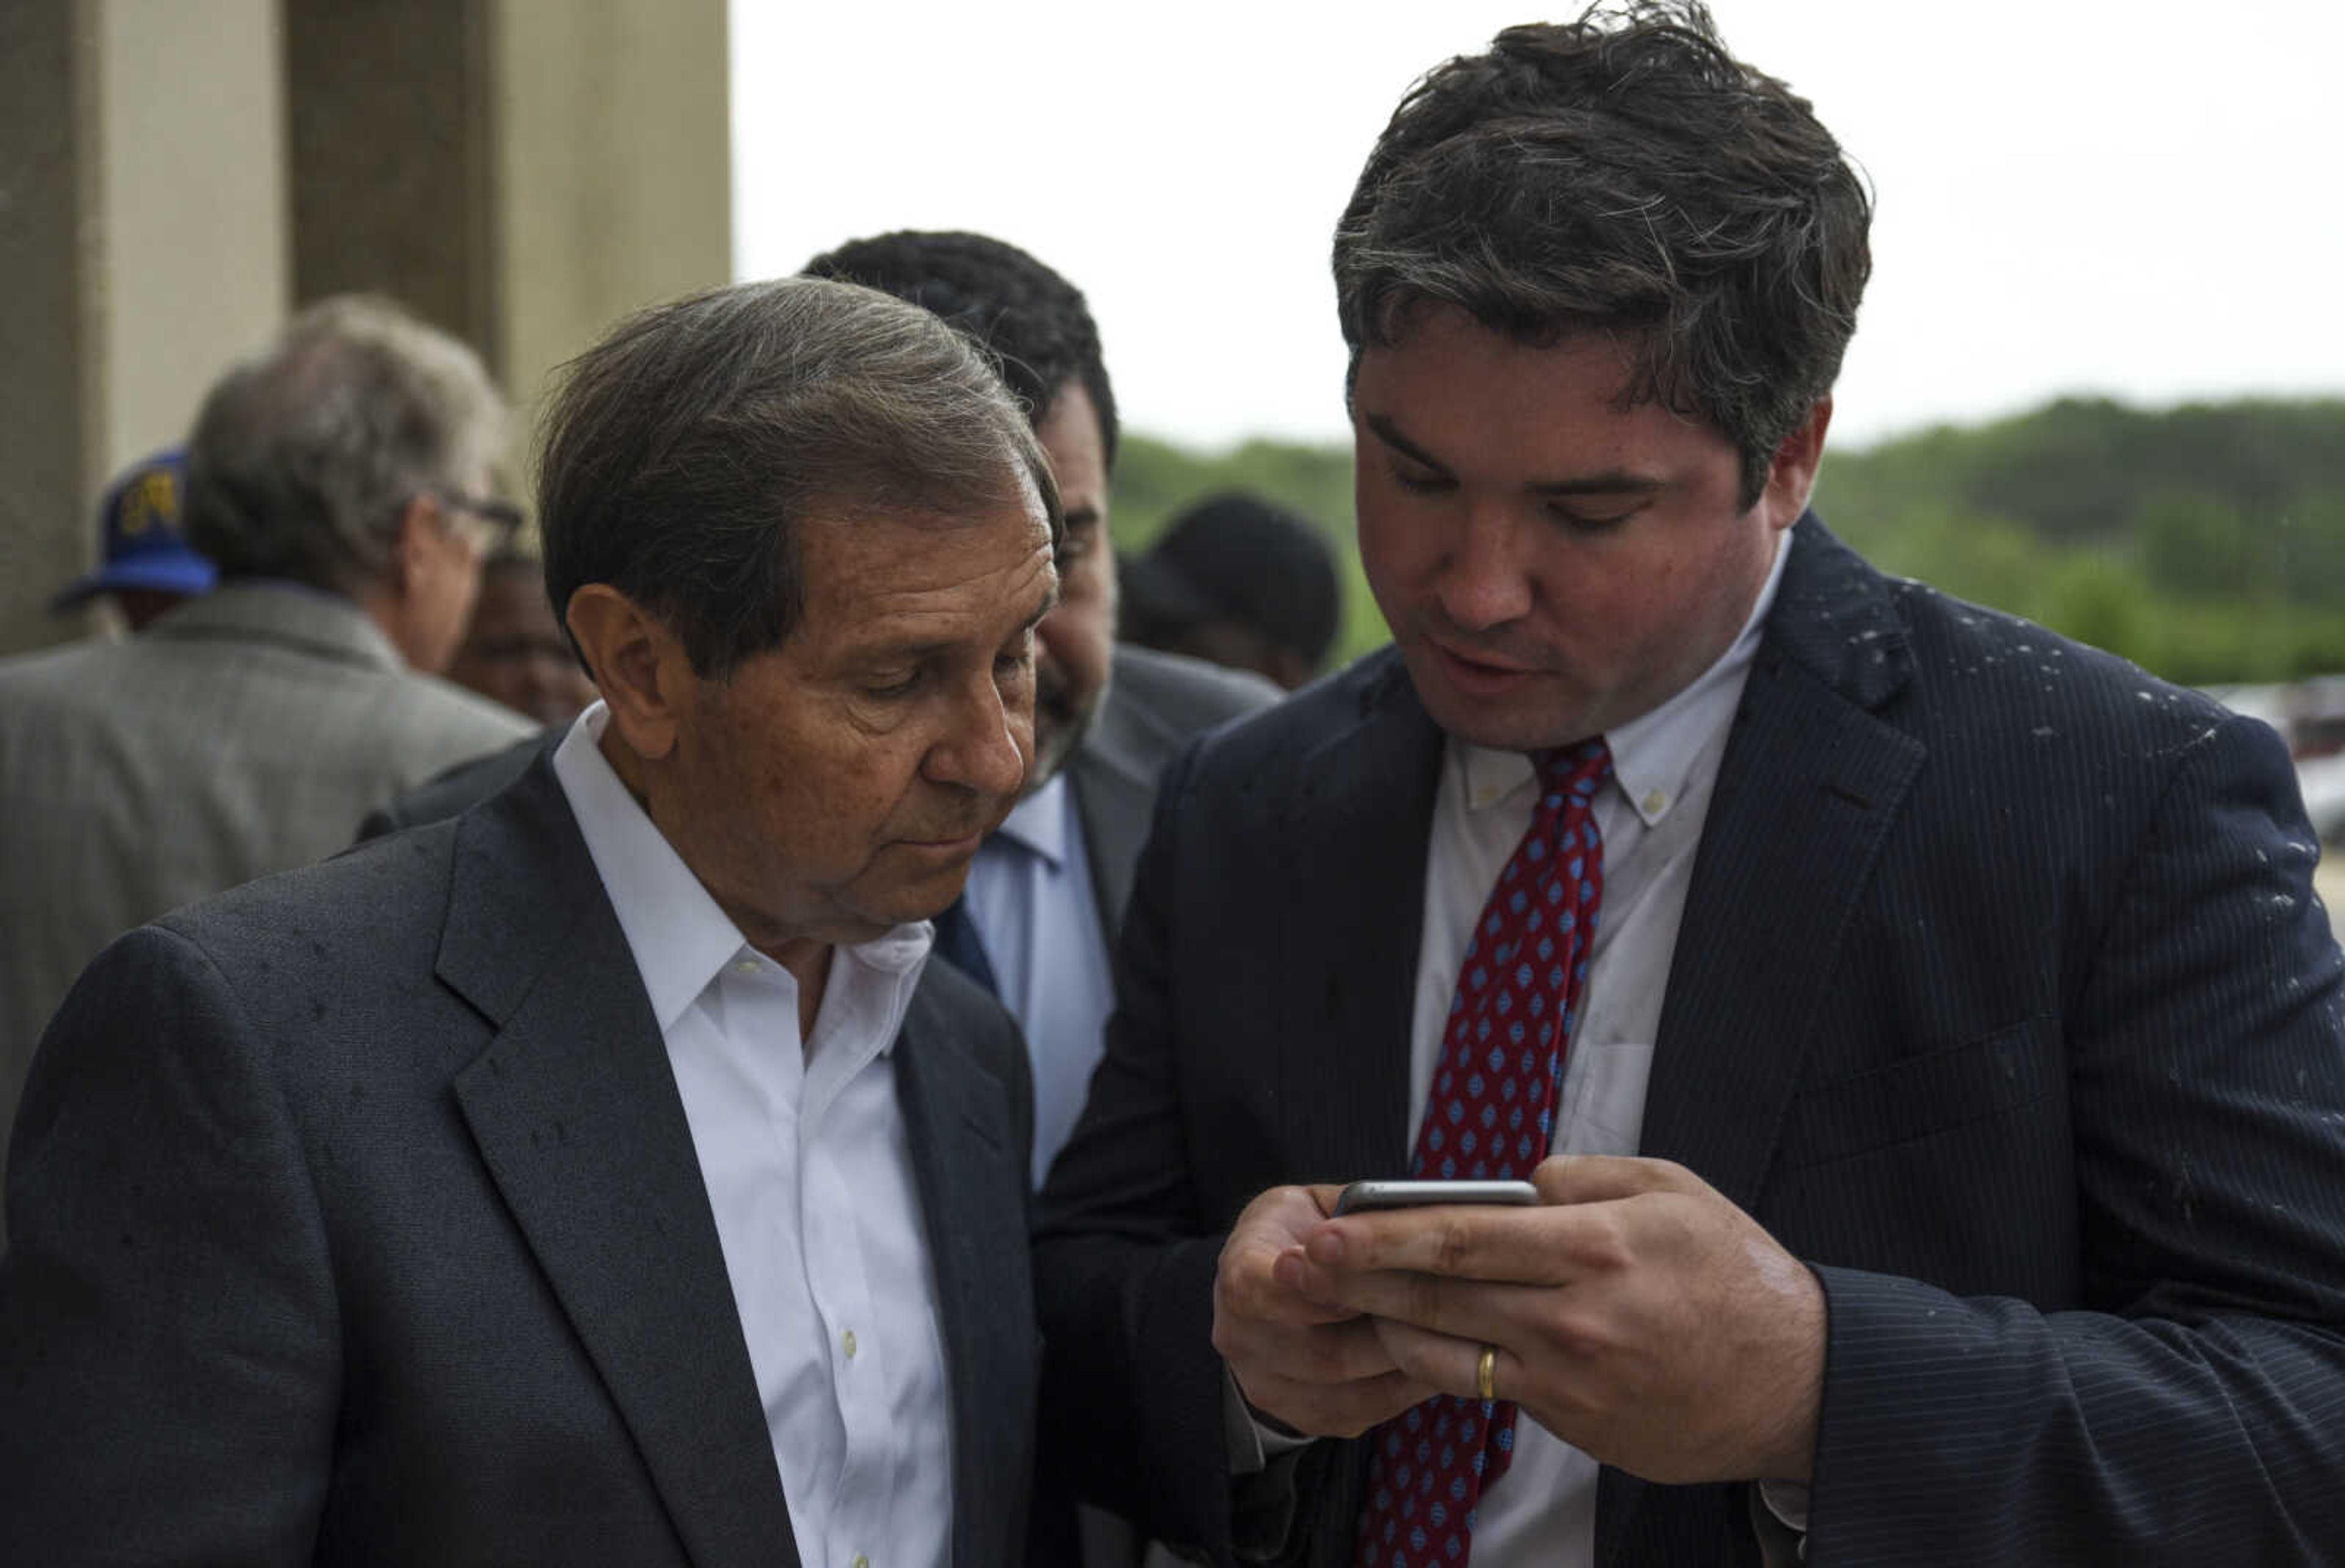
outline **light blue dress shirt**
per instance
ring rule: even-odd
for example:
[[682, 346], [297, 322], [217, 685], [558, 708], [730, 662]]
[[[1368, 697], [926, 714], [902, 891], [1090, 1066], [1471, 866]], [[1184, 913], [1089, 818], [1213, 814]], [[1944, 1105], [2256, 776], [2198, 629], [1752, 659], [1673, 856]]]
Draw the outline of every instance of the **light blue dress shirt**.
[[1033, 1070], [1035, 1106], [1032, 1181], [1039, 1189], [1054, 1156], [1068, 1139], [1086, 1098], [1091, 1077], [1103, 1052], [1103, 1027], [1114, 999], [1110, 958], [1072, 792], [1062, 772], [1021, 802], [976, 855], [963, 905], [995, 974], [1001, 1003], [1015, 1016], [1026, 1038]]

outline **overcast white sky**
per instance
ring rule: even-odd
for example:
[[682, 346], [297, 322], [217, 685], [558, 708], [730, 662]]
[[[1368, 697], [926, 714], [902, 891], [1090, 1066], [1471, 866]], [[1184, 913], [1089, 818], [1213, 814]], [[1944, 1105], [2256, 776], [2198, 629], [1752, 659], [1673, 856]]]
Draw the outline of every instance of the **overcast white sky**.
[[[2345, 393], [2345, 136], [2334, 79], [2345, 46], [2345, 0], [2046, 0], [1995, 5], [1924, 5], [1902, 0], [1713, 0], [1730, 46], [1804, 93], [1875, 184], [1874, 275], [1839, 389], [1835, 440], [1858, 443], [1934, 422], [2017, 411], [2064, 391], [2100, 392], [2152, 404], [2251, 392]], [[1084, 288], [1099, 319], [1126, 423], [1191, 445], [1219, 446], [1253, 435], [1343, 440], [1342, 351], [1327, 271], [1328, 234], [1375, 135], [1416, 75], [1538, 10], [1477, 0], [1123, 4], [732, 1], [736, 270], [746, 278], [786, 273], [839, 240], [899, 228], [976, 228], [1023, 245]]]

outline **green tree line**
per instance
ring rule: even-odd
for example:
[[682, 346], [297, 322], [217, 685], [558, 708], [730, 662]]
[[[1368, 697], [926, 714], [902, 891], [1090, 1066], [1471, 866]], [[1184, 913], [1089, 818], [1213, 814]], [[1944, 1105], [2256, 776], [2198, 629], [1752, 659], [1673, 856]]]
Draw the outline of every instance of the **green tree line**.
[[[2251, 400], [2150, 411], [2104, 400], [2066, 399], [2021, 416], [1976, 426], [1942, 427], [1860, 449], [1829, 450], [1814, 500], [1832, 527], [1884, 571], [1919, 578], [1961, 597], [2020, 613], [2073, 637], [2107, 648], [2171, 679], [2197, 684], [2279, 680], [2345, 670], [2345, 400]], [[1221, 490], [1251, 490], [1315, 520], [1335, 546], [1346, 581], [1345, 658], [1377, 645], [1386, 635], [1360, 574], [1353, 537], [1349, 450], [1258, 440], [1216, 455], [1191, 451], [1134, 433], [1126, 440], [1116, 473], [1113, 521], [1119, 548], [1139, 550], [1182, 508]]]

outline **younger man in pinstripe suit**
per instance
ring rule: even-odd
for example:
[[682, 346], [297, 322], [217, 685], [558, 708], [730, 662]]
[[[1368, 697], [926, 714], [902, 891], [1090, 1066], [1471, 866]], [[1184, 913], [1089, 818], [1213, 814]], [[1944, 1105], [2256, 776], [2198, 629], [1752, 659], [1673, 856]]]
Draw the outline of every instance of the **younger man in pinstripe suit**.
[[[1804, 100], [1727, 54], [1699, 5], [1639, 5], [1507, 34], [1418, 86], [1374, 150], [1335, 238], [1338, 297], [1352, 358], [1361, 554], [1397, 646], [1193, 750], [1169, 774], [1127, 924], [1107, 1057], [1046, 1195], [1037, 1268], [1049, 1347], [1043, 1422], [1092, 1493], [1216, 1557], [1346, 1568], [1742, 1563], [2289, 1563], [2345, 1557], [2345, 1501], [2330, 1457], [2345, 1409], [2345, 1056], [2337, 949], [2309, 888], [2314, 851], [2284, 752], [2268, 730], [2041, 629], [1879, 576], [1806, 510], [1868, 264], [1866, 195]], [[1327, 1217], [1336, 1181], [1395, 1176], [1532, 1178], [1538, 1204]]]

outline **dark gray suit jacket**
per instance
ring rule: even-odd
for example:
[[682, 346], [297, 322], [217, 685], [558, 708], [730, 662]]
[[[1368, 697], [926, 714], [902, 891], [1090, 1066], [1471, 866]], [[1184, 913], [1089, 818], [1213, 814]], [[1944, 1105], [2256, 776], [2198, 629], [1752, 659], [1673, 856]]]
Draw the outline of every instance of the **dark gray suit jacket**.
[[[2345, 1497], [2334, 1458], [2345, 1421], [2345, 1053], [2338, 950], [2309, 888], [2315, 852], [2284, 750], [2268, 729], [2036, 627], [1877, 575], [1810, 518], [1801, 523], [1721, 764], [1670, 970], [1643, 1121], [1642, 1151], [1689, 1166], [1818, 1270], [1831, 1312], [1808, 1561], [1928, 1564], [2296, 1563], [2345, 1559]], [[1408, 1158], [1409, 1033], [1428, 831], [1444, 740], [1388, 653], [1201, 742], [1168, 775], [1119, 955], [1119, 1007], [1085, 1117], [1045, 1189], [1036, 1264], [1047, 1337], [1042, 1442], [1077, 1469], [1080, 1489], [1226, 1561], [1233, 1550], [1220, 1364], [1208, 1340], [1221, 1232], [1267, 1186], [1397, 1173]], [[1599, 1485], [1596, 1556], [1604, 1568], [1755, 1561], [1746, 1488], [1654, 1486], [1608, 1469]], [[1250, 1518], [1295, 1563], [1349, 1563], [1365, 1459], [1358, 1444], [1315, 1443], [1297, 1464], [1294, 1520]]]
[[[794, 1568], [798, 1561], [768, 1433], [681, 1100], [630, 952], [549, 764], [470, 814], [185, 909], [120, 940], [84, 976], [45, 1040], [25, 1092], [8, 1190], [11, 1250], [0, 1261], [0, 1563], [610, 1563]], [[1024, 1240], [1031, 1094], [1021, 1041], [999, 1007], [942, 964], [929, 966], [893, 1052], [943, 1316], [954, 1438], [953, 1563], [998, 1568], [1021, 1562], [1036, 1341]]]

